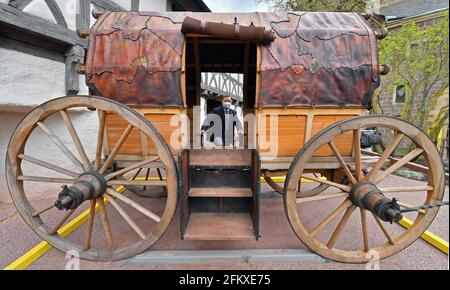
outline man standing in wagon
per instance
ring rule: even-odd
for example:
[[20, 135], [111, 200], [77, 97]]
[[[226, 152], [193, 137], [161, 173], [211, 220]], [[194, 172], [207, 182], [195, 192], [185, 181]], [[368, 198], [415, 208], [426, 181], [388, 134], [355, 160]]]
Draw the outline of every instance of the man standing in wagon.
[[214, 108], [210, 114], [208, 115], [203, 123], [201, 130], [202, 130], [202, 135], [207, 132], [207, 140], [211, 141], [217, 146], [221, 146], [230, 147], [235, 145], [235, 139], [234, 141], [235, 131], [240, 137], [242, 134], [242, 125], [237, 115], [237, 112], [233, 109], [231, 109], [232, 98], [228, 95], [222, 97], [222, 106]]

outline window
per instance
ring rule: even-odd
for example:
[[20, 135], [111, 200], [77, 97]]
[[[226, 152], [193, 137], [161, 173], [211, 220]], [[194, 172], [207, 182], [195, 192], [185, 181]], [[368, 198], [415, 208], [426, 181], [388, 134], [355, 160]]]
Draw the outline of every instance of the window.
[[405, 85], [398, 85], [396, 88], [395, 97], [394, 101], [396, 102], [394, 103], [404, 103], [405, 101], [406, 93], [406, 89]]

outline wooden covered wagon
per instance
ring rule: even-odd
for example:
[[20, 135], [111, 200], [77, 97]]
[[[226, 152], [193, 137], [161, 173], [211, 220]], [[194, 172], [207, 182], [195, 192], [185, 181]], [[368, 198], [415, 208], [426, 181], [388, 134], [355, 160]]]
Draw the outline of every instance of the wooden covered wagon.
[[[432, 205], [442, 200], [444, 188], [443, 167], [437, 150], [427, 135], [413, 125], [395, 118], [368, 115], [372, 96], [388, 66], [379, 66], [377, 56], [377, 39], [385, 37], [385, 31], [372, 29], [365, 17], [356, 13], [315, 13], [309, 12], [269, 13], [107, 12], [101, 14], [90, 31], [79, 31], [80, 36], [90, 38], [85, 63], [76, 67], [86, 78], [91, 96], [70, 96], [52, 100], [36, 108], [19, 124], [9, 144], [6, 169], [9, 189], [18, 210], [35, 232], [60, 250], [78, 250], [82, 258], [97, 260], [123, 259], [140, 253], [160, 239], [179, 206], [181, 237], [186, 240], [234, 240], [259, 238], [261, 177], [283, 195], [286, 214], [294, 232], [305, 245], [323, 257], [342, 262], [368, 262], [376, 254], [380, 259], [392, 255], [412, 244], [428, 227], [439, 210], [432, 206], [408, 213], [415, 222], [408, 230], [389, 229], [391, 223], [400, 220], [411, 205], [401, 202], [406, 193], [420, 196], [417, 205]], [[203, 72], [243, 74], [243, 100], [237, 104], [243, 110], [244, 138], [237, 148], [202, 148], [200, 130], [202, 122], [195, 110], [208, 110], [208, 101], [202, 102], [201, 76]], [[63, 166], [30, 156], [25, 145], [34, 130], [43, 130], [67, 158]], [[80, 111], [95, 114], [98, 131], [88, 143], [95, 150], [86, 150], [70, 115]], [[89, 211], [82, 235], [71, 240], [60, 235], [58, 231], [73, 213], [84, 209]], [[29, 196], [35, 183], [54, 183], [63, 186], [48, 206], [35, 206]], [[402, 168], [421, 172], [425, 182], [407, 187], [389, 185], [389, 176]], [[361, 147], [361, 135], [368, 127], [382, 133], [384, 149], [379, 153]], [[72, 149], [45, 123], [52, 115], [58, 115], [66, 125], [74, 145]], [[28, 163], [56, 172], [62, 176], [25, 175], [22, 167]], [[394, 156], [395, 149], [405, 142], [414, 149], [404, 156]], [[92, 235], [97, 210], [105, 232]], [[360, 247], [349, 249], [347, 241], [359, 236]], [[286, 176], [284, 186], [275, 182], [273, 176]], [[63, 211], [63, 218], [56, 218], [53, 207]], [[380, 232], [374, 233], [367, 231], [372, 222]], [[411, 161], [420, 160], [420, 165]]]

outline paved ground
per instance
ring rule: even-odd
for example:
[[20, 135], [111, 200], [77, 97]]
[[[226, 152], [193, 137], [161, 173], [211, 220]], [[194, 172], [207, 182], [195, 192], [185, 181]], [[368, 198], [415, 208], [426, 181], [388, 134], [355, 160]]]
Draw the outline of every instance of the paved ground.
[[[223, 250], [230, 249], [234, 250], [257, 249], [306, 249], [293, 233], [287, 220], [284, 212], [282, 199], [275, 193], [270, 193], [270, 189], [265, 184], [262, 189], [264, 196], [261, 201], [261, 239], [256, 241], [211, 242], [199, 241], [181, 241], [179, 233], [179, 216], [177, 212], [166, 233], [150, 250], [157, 251], [182, 250], [206, 250], [210, 249]], [[118, 262], [102, 263], [86, 261], [81, 261], [81, 269], [365, 269], [367, 265], [358, 265], [342, 264], [329, 261], [319, 262], [312, 262], [279, 262], [241, 263], [189, 264], [143, 264], [126, 262]], [[15, 210], [14, 206], [0, 203], [0, 267], [3, 268], [41, 241], [28, 227]], [[413, 245], [396, 255], [381, 261], [379, 267], [383, 269], [448, 269], [448, 256], [422, 240], [418, 240]], [[344, 230], [336, 245], [344, 248], [361, 247], [362, 237], [359, 213], [355, 213]], [[52, 249], [41, 258], [30, 266], [29, 269], [63, 269], [68, 261], [62, 252]], [[447, 207], [441, 209], [430, 230], [441, 237], [448, 241], [449, 235], [449, 211]], [[316, 225], [318, 217], [324, 218], [336, 204], [301, 208], [300, 216], [306, 220], [311, 219]], [[120, 233], [115, 233], [115, 237], [119, 237], [134, 235], [121, 221], [117, 215], [111, 214], [110, 220], [119, 228]], [[369, 220], [369, 233], [371, 233], [371, 244], [383, 241], [384, 237], [373, 220]], [[394, 186], [411, 185], [417, 182], [394, 176], [389, 178], [383, 186]], [[404, 201], [414, 205], [420, 204], [421, 200], [420, 196], [409, 193], [398, 196]], [[73, 241], [82, 239], [84, 228], [83, 226], [69, 236]], [[393, 234], [404, 230], [400, 225], [387, 225], [389, 231]], [[93, 233], [103, 233], [100, 223], [96, 220]], [[319, 235], [328, 236], [336, 225], [332, 223], [329, 228]], [[92, 243], [102, 243], [102, 237], [97, 234]], [[38, 200], [36, 206], [48, 204], [49, 200]], [[446, 187], [446, 195], [444, 199], [448, 201], [448, 187]], [[47, 218], [51, 219], [54, 213], [50, 213]], [[141, 222], [137, 216], [137, 222]]]

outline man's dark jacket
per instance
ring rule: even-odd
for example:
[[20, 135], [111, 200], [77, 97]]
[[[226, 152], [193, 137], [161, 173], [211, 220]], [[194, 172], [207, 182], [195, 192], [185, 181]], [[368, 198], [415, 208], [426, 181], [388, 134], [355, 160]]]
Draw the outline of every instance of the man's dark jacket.
[[[234, 120], [233, 121], [233, 130], [231, 135], [231, 139], [228, 145], [234, 145], [234, 131], [236, 127], [237, 131], [242, 130], [242, 126], [239, 120], [236, 116], [237, 112], [230, 108], [228, 110], [229, 118]], [[221, 119], [222, 127], [222, 139], [224, 143], [225, 141], [225, 110], [223, 106], [218, 107], [214, 108], [210, 114], [214, 114], [218, 115]], [[203, 124], [201, 129], [206, 131], [207, 130], [213, 126], [214, 124], [213, 122], [209, 122], [208, 117]], [[208, 134], [207, 138], [212, 142], [214, 142], [214, 134]]]

